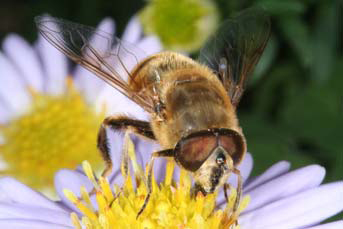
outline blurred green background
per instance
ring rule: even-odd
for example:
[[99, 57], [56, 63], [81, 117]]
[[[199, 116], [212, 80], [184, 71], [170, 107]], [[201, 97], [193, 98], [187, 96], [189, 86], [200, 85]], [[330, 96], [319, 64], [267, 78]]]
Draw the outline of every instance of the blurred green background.
[[[292, 169], [314, 163], [324, 166], [327, 171], [326, 182], [343, 178], [343, 74], [342, 13], [343, 5], [341, 1], [315, 0], [287, 0], [283, 1], [269, 0], [216, 0], [215, 2], [220, 12], [220, 16], [222, 20], [245, 8], [258, 5], [263, 6], [271, 16], [272, 22], [272, 33], [267, 47], [242, 99], [238, 112], [239, 118], [248, 142], [248, 148], [254, 158], [254, 174], [260, 173], [275, 162], [282, 160], [291, 161]], [[148, 2], [141, 0], [109, 1], [101, 0], [95, 1], [65, 0], [55, 1], [31, 0], [21, 1], [0, 0], [0, 40], [8, 33], [16, 32], [32, 42], [36, 39], [37, 34], [33, 21], [33, 17], [44, 13], [78, 22], [84, 24], [95, 26], [103, 17], [110, 16], [115, 20], [119, 34], [123, 31], [128, 20]]]

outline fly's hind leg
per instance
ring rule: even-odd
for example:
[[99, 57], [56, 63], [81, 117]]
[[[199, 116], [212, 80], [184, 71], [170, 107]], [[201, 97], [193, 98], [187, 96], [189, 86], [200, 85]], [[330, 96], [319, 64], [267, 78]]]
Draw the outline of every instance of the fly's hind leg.
[[[148, 122], [137, 120], [131, 119], [127, 117], [123, 116], [112, 116], [104, 119], [104, 120], [99, 130], [98, 135], [97, 142], [97, 146], [105, 162], [105, 168], [102, 174], [103, 178], [107, 176], [111, 173], [113, 165], [110, 155], [110, 150], [106, 130], [107, 127], [114, 131], [128, 131], [152, 140], [155, 140], [155, 137]], [[128, 169], [128, 157], [126, 150], [128, 150], [124, 149], [124, 153], [122, 156], [123, 163], [122, 164], [122, 169], [127, 173], [122, 175], [127, 175]], [[128, 146], [123, 146], [126, 147]]]

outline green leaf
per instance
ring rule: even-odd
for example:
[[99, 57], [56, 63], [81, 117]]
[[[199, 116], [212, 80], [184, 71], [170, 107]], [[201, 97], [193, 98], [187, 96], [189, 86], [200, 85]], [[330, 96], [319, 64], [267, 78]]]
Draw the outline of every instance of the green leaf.
[[292, 144], [293, 140], [293, 136], [288, 134], [287, 130], [264, 119], [251, 114], [240, 116], [241, 124], [247, 140], [248, 151], [251, 152], [254, 159], [254, 170], [253, 175], [260, 174], [273, 164], [283, 160], [291, 162], [293, 169], [312, 164], [318, 163], [320, 162], [310, 156], [302, 154], [299, 152], [293, 149]]
[[304, 3], [300, 1], [296, 0], [286, 0], [282, 1], [268, 0], [259, 0], [254, 4], [264, 7], [271, 15], [275, 16], [286, 15], [301, 14], [305, 11], [306, 7]]
[[301, 18], [300, 16], [294, 16], [290, 17], [284, 17], [280, 18], [279, 23], [281, 29], [283, 34], [298, 57], [302, 66], [306, 68], [310, 65], [312, 56], [310, 39], [309, 30], [307, 26]]
[[335, 8], [333, 4], [325, 4], [327, 3], [319, 5], [316, 20], [313, 42], [312, 50], [313, 54], [312, 53], [313, 61], [311, 67], [311, 76], [315, 81], [320, 82], [326, 81], [330, 75], [335, 57], [337, 48], [336, 45], [336, 40], [338, 36], [338, 16]]
[[295, 66], [294, 62], [289, 62], [281, 64], [280, 63], [276, 66], [272, 68], [272, 71], [265, 75], [264, 80], [260, 82], [262, 83], [258, 88], [256, 92], [258, 96], [254, 97], [254, 102], [253, 106], [254, 112], [263, 116], [270, 114], [272, 110], [278, 110], [282, 106], [282, 102], [284, 95], [285, 91], [291, 83], [297, 81], [292, 81], [294, 78], [297, 79], [296, 76], [298, 70]]

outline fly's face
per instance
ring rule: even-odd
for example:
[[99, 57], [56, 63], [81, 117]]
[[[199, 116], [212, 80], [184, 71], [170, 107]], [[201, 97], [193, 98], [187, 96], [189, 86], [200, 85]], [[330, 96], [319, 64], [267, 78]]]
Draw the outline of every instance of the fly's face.
[[195, 195], [199, 191], [205, 194], [214, 192], [217, 188], [222, 186], [227, 180], [230, 174], [243, 158], [246, 148], [244, 137], [234, 130], [222, 128], [215, 128], [212, 129], [196, 132], [189, 135], [181, 139], [175, 147], [174, 156], [178, 164], [185, 169], [192, 172], [195, 181], [195, 185], [193, 191]]
[[213, 150], [211, 154], [203, 164], [198, 170], [194, 172], [194, 177], [195, 183], [193, 191], [196, 194], [199, 190], [204, 194], [212, 193], [220, 187], [222, 187], [227, 180], [233, 168], [233, 162], [228, 152], [227, 152], [223, 147], [219, 146]]

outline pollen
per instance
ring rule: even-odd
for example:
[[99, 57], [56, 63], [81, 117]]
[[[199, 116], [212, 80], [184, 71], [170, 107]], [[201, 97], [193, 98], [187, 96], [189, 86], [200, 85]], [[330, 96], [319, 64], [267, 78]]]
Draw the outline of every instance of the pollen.
[[[79, 219], [75, 213], [71, 213], [71, 219], [75, 228], [104, 228], [108, 229], [115, 228], [217, 228], [240, 228], [235, 219], [231, 218], [231, 211], [236, 197], [236, 193], [234, 189], [231, 190], [226, 208], [222, 210], [216, 209], [216, 203], [217, 193], [211, 194], [204, 196], [200, 193], [194, 198], [190, 197], [191, 179], [187, 171], [181, 170], [180, 179], [178, 183], [172, 180], [172, 175], [174, 168], [174, 162], [169, 161], [166, 167], [166, 176], [164, 182], [158, 184], [153, 178], [153, 189], [150, 200], [144, 212], [137, 218], [137, 214], [143, 204], [145, 196], [147, 191], [145, 182], [136, 182], [136, 189], [134, 183], [141, 175], [128, 176], [121, 188], [116, 186], [111, 189], [108, 181], [104, 178], [100, 177], [95, 185], [97, 206], [92, 206], [89, 195], [84, 188], [81, 188], [81, 198], [77, 198], [70, 190], [63, 190], [66, 196], [79, 210], [82, 214]], [[239, 206], [239, 212], [244, 209], [249, 201], [249, 197], [244, 197]], [[84, 162], [83, 167], [86, 174], [91, 174], [89, 162]], [[93, 182], [93, 174], [89, 178]]]
[[30, 186], [40, 190], [52, 190], [54, 173], [61, 168], [66, 168], [75, 169], [77, 165], [86, 159], [94, 161], [95, 166], [100, 166], [101, 158], [96, 148], [96, 138], [97, 132], [104, 115], [95, 113], [94, 109], [88, 105], [78, 91], [74, 88], [71, 80], [68, 80], [65, 94], [58, 96], [51, 96], [44, 94], [40, 94], [31, 90], [33, 102], [28, 112], [12, 121], [5, 126], [0, 126], [0, 133], [4, 138], [4, 142], [0, 147], [1, 156], [8, 167], [1, 174], [14, 176], [21, 181]]

